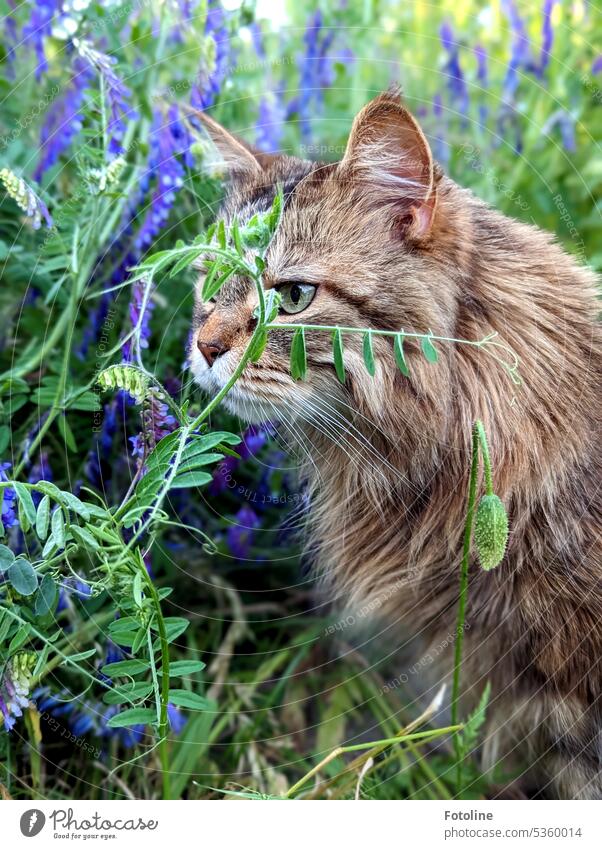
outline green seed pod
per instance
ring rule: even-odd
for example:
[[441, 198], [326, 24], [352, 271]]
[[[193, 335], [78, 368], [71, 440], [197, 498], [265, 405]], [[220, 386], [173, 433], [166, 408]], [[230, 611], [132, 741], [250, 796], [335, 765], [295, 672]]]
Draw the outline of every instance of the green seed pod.
[[496, 494], [482, 496], [477, 509], [474, 534], [474, 539], [482, 568], [487, 571], [496, 567], [503, 560], [508, 538], [508, 520], [505, 508], [500, 498]]

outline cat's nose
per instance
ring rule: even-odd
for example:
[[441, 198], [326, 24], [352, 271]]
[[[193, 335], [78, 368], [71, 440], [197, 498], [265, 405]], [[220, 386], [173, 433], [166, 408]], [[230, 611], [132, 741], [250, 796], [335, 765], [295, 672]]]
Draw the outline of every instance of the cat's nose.
[[205, 359], [209, 367], [211, 367], [217, 358], [228, 351], [230, 347], [217, 340], [207, 342], [199, 338], [197, 340], [197, 347]]

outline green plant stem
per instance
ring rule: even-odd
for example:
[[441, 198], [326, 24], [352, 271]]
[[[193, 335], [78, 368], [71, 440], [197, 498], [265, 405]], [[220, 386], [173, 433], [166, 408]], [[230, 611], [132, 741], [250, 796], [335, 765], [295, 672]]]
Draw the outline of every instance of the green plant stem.
[[139, 562], [140, 568], [144, 570], [144, 577], [155, 608], [161, 648], [161, 679], [160, 712], [158, 731], [159, 737], [159, 754], [161, 763], [163, 790], [163, 800], [171, 799], [168, 740], [169, 669], [170, 667], [168, 639], [159, 596], [152, 580], [149, 576], [141, 556]]
[[[472, 437], [472, 452], [469, 487], [468, 503], [464, 534], [457, 619], [451, 707], [451, 717], [453, 725], [458, 723], [460, 686], [464, 629], [465, 624], [469, 563], [476, 499], [477, 478], [478, 474], [479, 429], [480, 421], [473, 426]], [[454, 741], [457, 761], [457, 777], [458, 793], [461, 789], [462, 777], [462, 770], [460, 742], [457, 734]]]
[[433, 739], [446, 734], [461, 730], [462, 726], [455, 724], [448, 727], [383, 739], [371, 742], [338, 747], [329, 754], [303, 776], [300, 780], [290, 787], [286, 794], [286, 798], [290, 798], [315, 775], [329, 763], [340, 755], [360, 751], [364, 751], [376, 747], [383, 748], [408, 741]]
[[493, 495], [493, 489], [492, 470], [488, 444], [483, 424], [479, 419], [475, 425], [475, 432], [478, 438], [483, 464], [485, 483], [486, 495]]

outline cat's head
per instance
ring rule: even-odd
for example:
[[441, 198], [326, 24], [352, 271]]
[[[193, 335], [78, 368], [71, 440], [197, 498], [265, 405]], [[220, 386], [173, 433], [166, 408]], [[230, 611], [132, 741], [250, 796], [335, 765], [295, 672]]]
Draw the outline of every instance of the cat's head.
[[[235, 216], [242, 224], [256, 212], [269, 210], [279, 184], [284, 190], [284, 208], [280, 225], [266, 256], [265, 287], [278, 287], [283, 300], [278, 322], [347, 326], [450, 334], [454, 324], [453, 268], [455, 235], [450, 226], [449, 186], [435, 165], [424, 133], [396, 94], [386, 93], [372, 101], [356, 116], [342, 160], [334, 164], [317, 163], [285, 155], [258, 154], [207, 117], [204, 123], [231, 176], [223, 213], [227, 221]], [[440, 402], [446, 390], [446, 369], [441, 369], [437, 381], [415, 346], [407, 345], [411, 377], [403, 377], [394, 364], [391, 338], [375, 336], [376, 375], [371, 379], [363, 364], [360, 335], [345, 335], [346, 384], [342, 387], [335, 373], [330, 333], [307, 333], [308, 374], [306, 380], [296, 383], [289, 374], [291, 331], [271, 331], [268, 344], [258, 363], [249, 365], [224, 402], [234, 412], [251, 421], [279, 418], [283, 413], [303, 419], [310, 415], [316, 398], [347, 406], [375, 420], [394, 392], [411, 404], [432, 395]], [[211, 303], [202, 303], [199, 283], [191, 346], [192, 370], [199, 385], [213, 395], [220, 390], [232, 373], [253, 331], [256, 293], [250, 281], [233, 276]]]

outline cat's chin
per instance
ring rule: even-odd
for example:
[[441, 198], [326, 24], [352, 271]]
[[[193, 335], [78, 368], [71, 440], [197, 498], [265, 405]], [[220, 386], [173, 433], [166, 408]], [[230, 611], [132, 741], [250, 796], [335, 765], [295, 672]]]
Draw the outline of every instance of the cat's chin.
[[230, 412], [250, 424], [263, 424], [267, 422], [273, 421], [278, 418], [278, 407], [273, 403], [267, 403], [257, 396], [251, 397], [245, 393], [240, 391], [237, 387], [233, 388], [224, 399], [222, 403]]

